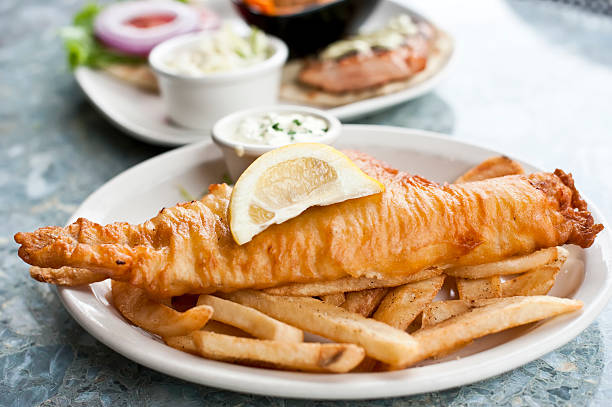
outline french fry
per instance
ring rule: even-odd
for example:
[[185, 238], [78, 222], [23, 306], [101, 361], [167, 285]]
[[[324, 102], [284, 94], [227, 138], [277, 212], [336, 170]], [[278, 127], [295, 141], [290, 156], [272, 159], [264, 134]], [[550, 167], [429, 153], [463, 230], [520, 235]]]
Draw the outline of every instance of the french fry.
[[502, 296], [501, 279], [499, 275], [480, 279], [469, 279], [457, 278], [456, 282], [458, 294], [460, 299], [467, 300], [494, 298], [498, 298]]
[[383, 287], [392, 287], [416, 281], [424, 280], [443, 273], [443, 269], [436, 267], [430, 267], [409, 275], [380, 279], [361, 277], [356, 278], [352, 277], [347, 277], [333, 281], [309, 283], [296, 283], [283, 286], [270, 288], [263, 290], [265, 294], [284, 296], [303, 296], [307, 297], [322, 296], [331, 294], [351, 292]]
[[446, 269], [445, 274], [452, 276], [471, 279], [477, 279], [501, 275], [519, 274], [548, 264], [553, 262], [560, 261], [562, 265], [568, 257], [569, 253], [564, 247], [552, 247], [536, 251], [527, 255], [517, 256], [495, 262], [472, 266], [468, 266]]
[[30, 269], [30, 276], [38, 281], [63, 286], [77, 286], [90, 284], [107, 279], [108, 275], [104, 272], [85, 269], [81, 269], [69, 267], [62, 267], [57, 269], [32, 266]]
[[373, 318], [401, 330], [406, 330], [412, 322], [435, 297], [442, 286], [444, 282], [444, 276], [437, 276], [426, 280], [408, 284], [394, 288], [385, 296], [374, 315]]
[[[212, 320], [209, 320], [203, 328], [201, 328], [202, 330], [216, 333], [221, 334], [239, 337], [245, 337], [249, 338], [253, 337], [253, 336], [242, 330], [233, 326], [225, 324], [224, 323]], [[214, 316], [214, 310], [213, 313]]]
[[134, 324], [148, 331], [163, 337], [170, 336], [181, 336], [202, 328], [210, 318], [213, 313], [213, 309], [205, 305], [194, 307], [183, 313], [177, 311], [167, 306], [149, 299], [146, 295], [144, 291], [127, 283], [112, 281], [112, 292], [114, 305], [124, 317]]
[[236, 327], [248, 333], [257, 338], [289, 342], [303, 342], [303, 332], [296, 328], [276, 320], [257, 310], [234, 302], [210, 295], [200, 295], [197, 305], [206, 305], [212, 307], [214, 311], [212, 319], [228, 325]]
[[392, 364], [402, 364], [409, 360], [417, 350], [415, 341], [406, 333], [382, 323], [325, 303], [309, 297], [297, 297], [275, 296], [256, 291], [246, 290], [223, 295], [228, 299], [257, 309], [275, 318], [304, 330], [338, 342], [354, 343], [363, 347], [369, 357]]
[[369, 317], [378, 306], [389, 290], [388, 288], [377, 288], [360, 291], [347, 293], [346, 295], [346, 301], [340, 306], [350, 312], [359, 314], [365, 317]]
[[477, 181], [510, 175], [523, 174], [525, 169], [517, 162], [505, 156], [496, 156], [486, 160], [469, 170], [457, 179], [456, 179], [454, 183], [461, 183]]
[[185, 336], [180, 336], [164, 337], [163, 339], [166, 344], [178, 350], [192, 354], [199, 355], [198, 349], [195, 344], [191, 335], [183, 335]]
[[518, 326], [545, 319], [558, 315], [574, 311], [582, 307], [582, 301], [546, 296], [529, 296], [525, 297], [513, 297], [497, 299], [488, 304], [457, 316], [435, 325], [420, 330], [414, 333], [413, 337], [419, 344], [418, 351], [405, 363], [395, 367], [405, 367], [425, 359], [439, 355], [477, 338]]
[[424, 328], [428, 327], [469, 311], [471, 307], [468, 301], [460, 300], [447, 300], [443, 301], [438, 301], [428, 304], [423, 310], [422, 314], [421, 327]]
[[345, 302], [346, 298], [344, 293], [335, 293], [337, 294], [333, 294], [325, 295], [321, 296], [321, 300], [326, 303], [333, 305], [338, 306], [342, 305]]
[[447, 300], [432, 302], [423, 310], [421, 324], [421, 328], [425, 328], [439, 323], [462, 314], [472, 309], [496, 303], [500, 301], [500, 298], [492, 298], [488, 299], [462, 300]]
[[[431, 303], [422, 313], [421, 328], [425, 328], [462, 314], [473, 308], [490, 304], [495, 302], [499, 299], [482, 299], [480, 300], [448, 300]], [[472, 343], [472, 340], [464, 342], [458, 342], [455, 346], [437, 354], [433, 357], [436, 359], [443, 357], [458, 350], [463, 347]]]
[[556, 276], [562, 266], [554, 264], [540, 267], [509, 280], [502, 283], [502, 297], [543, 295], [547, 294], [554, 285]]
[[[190, 335], [197, 350], [197, 353], [206, 358], [217, 360], [242, 363], [252, 365], [313, 372], [328, 372], [341, 373], [350, 371], [362, 361], [365, 355], [364, 349], [354, 344], [326, 343], [286, 342], [246, 338], [241, 338], [204, 331], [196, 331]], [[171, 344], [176, 344], [173, 339], [168, 338]]]

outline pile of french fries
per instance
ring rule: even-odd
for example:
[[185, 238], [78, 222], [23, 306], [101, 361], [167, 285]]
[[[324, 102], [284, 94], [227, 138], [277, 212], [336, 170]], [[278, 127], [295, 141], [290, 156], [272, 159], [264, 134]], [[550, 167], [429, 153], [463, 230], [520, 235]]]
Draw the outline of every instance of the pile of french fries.
[[[343, 373], [402, 369], [429, 358], [442, 357], [470, 343], [477, 338], [579, 309], [582, 305], [581, 301], [546, 296], [568, 256], [568, 251], [562, 247], [554, 247], [492, 263], [456, 268], [431, 267], [410, 275], [386, 279], [355, 278], [349, 277], [334, 281], [281, 286], [258, 291], [248, 290], [225, 294], [178, 297], [167, 303], [153, 301], [141, 290], [126, 283], [112, 281], [113, 302], [124, 317], [142, 329], [160, 336], [167, 345], [205, 358], [262, 367], [313, 372]], [[505, 157], [495, 157], [470, 170], [455, 182], [466, 182], [519, 173], [523, 170], [519, 164]], [[444, 284], [456, 289], [457, 299], [435, 301]], [[331, 341], [329, 342], [304, 342], [304, 331]]]

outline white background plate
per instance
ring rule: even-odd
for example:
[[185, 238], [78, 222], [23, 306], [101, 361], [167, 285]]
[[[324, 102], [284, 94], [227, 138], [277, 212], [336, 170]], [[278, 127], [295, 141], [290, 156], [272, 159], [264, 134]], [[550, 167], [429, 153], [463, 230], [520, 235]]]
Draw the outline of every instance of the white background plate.
[[[167, 374], [198, 383], [232, 390], [272, 396], [337, 399], [375, 398], [407, 395], [450, 388], [494, 376], [536, 359], [570, 341], [591, 323], [606, 304], [612, 292], [612, 284], [608, 274], [611, 258], [609, 232], [607, 226], [589, 250], [572, 249], [572, 259], [558, 278], [551, 294], [583, 300], [584, 308], [578, 312], [483, 338], [449, 358], [425, 363], [417, 367], [395, 372], [344, 374], [314, 374], [278, 371], [240, 366], [207, 360], [172, 349], [151, 335], [127, 323], [108, 302], [109, 283], [101, 282], [86, 288], [59, 288], [60, 297], [71, 314], [88, 332], [113, 349], [136, 362]], [[141, 222], [155, 215], [161, 207], [173, 205], [181, 199], [179, 185], [198, 196], [209, 184], [221, 182], [225, 170], [220, 151], [208, 141], [172, 151], [147, 161], [114, 178], [89, 197], [72, 217], [71, 222], [80, 216], [102, 223], [117, 221]], [[497, 153], [489, 150], [428, 132], [380, 126], [346, 125], [337, 145], [343, 148], [355, 148], [388, 162], [394, 167], [438, 181], [451, 181], [470, 167]], [[590, 208], [597, 222], [604, 223], [599, 211], [590, 203]], [[525, 164], [526, 170], [535, 171], [534, 167]]]
[[[94, 106], [119, 128], [136, 138], [149, 143], [170, 146], [178, 146], [203, 140], [210, 137], [210, 130], [191, 130], [174, 124], [167, 119], [161, 97], [157, 94], [141, 90], [104, 72], [80, 66], [75, 72], [77, 82]], [[376, 97], [327, 110], [342, 120], [354, 118], [386, 108], [418, 97], [432, 90], [443, 77], [449, 66], [450, 61], [440, 67], [437, 73], [422, 82], [404, 90], [387, 95]], [[374, 12], [362, 26], [367, 30], [382, 27], [391, 17], [408, 12], [406, 7], [389, 0], [383, 0]], [[211, 8], [216, 11], [225, 19], [242, 24], [232, 8], [229, 0], [215, 0], [209, 2]]]

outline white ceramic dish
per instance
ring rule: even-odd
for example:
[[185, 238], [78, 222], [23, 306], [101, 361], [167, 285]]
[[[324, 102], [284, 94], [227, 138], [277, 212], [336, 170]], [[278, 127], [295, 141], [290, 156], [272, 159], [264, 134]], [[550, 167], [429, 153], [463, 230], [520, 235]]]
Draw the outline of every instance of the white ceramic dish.
[[297, 113], [315, 116], [322, 119], [327, 122], [328, 131], [323, 135], [311, 141], [326, 144], [331, 144], [339, 137], [341, 130], [341, 124], [338, 119], [322, 110], [300, 106], [266, 106], [239, 111], [231, 114], [221, 119], [213, 126], [212, 133], [212, 139], [219, 147], [222, 150], [227, 168], [232, 179], [237, 180], [240, 175], [255, 159], [266, 152], [279, 147], [279, 146], [260, 144], [250, 144], [234, 140], [230, 138], [242, 120], [248, 117], [255, 117], [264, 115], [271, 112], [280, 114]]
[[[194, 130], [179, 126], [168, 120], [164, 104], [160, 96], [154, 93], [143, 91], [102, 71], [81, 67], [75, 71], [76, 80], [92, 103], [115, 125], [133, 137], [152, 144], [171, 146], [177, 146], [200, 141], [210, 136], [210, 130]], [[398, 92], [361, 101], [326, 110], [343, 121], [368, 114], [418, 97], [432, 90], [444, 76], [450, 61], [441, 66], [434, 75], [412, 87]], [[382, 26], [393, 16], [408, 12], [406, 7], [391, 0], [382, 0], [379, 6], [364, 24], [366, 30]], [[223, 18], [238, 24], [242, 24], [228, 0], [210, 0], [207, 4]]]
[[217, 120], [237, 110], [278, 103], [278, 94], [282, 73], [282, 68], [288, 57], [288, 47], [278, 38], [267, 36], [270, 55], [266, 60], [244, 68], [233, 71], [202, 75], [197, 77], [177, 74], [168, 70], [166, 61], [177, 53], [196, 48], [203, 38], [214, 34], [208, 33], [193, 33], [175, 37], [156, 46], [149, 55], [149, 63], [156, 76], [168, 117], [179, 126], [209, 131]]
[[[207, 360], [169, 348], [151, 335], [127, 323], [108, 302], [109, 284], [104, 281], [85, 288], [58, 288], [60, 297], [72, 316], [89, 332], [106, 345], [136, 362], [167, 374], [198, 383], [231, 390], [265, 395], [317, 399], [351, 399], [399, 396], [445, 389], [470, 383], [500, 374], [538, 358], [570, 341], [589, 325], [607, 303], [612, 293], [612, 281], [608, 273], [612, 259], [609, 227], [605, 226], [592, 247], [586, 250], [572, 248], [571, 260], [557, 280], [551, 294], [583, 300], [584, 306], [581, 311], [540, 323], [517, 328], [484, 338], [445, 359], [426, 362], [416, 367], [396, 372], [346, 374], [311, 374], [260, 369]], [[225, 171], [220, 150], [208, 140], [163, 154], [126, 171], [103, 186], [86, 200], [72, 217], [71, 222], [82, 216], [101, 223], [116, 221], [141, 222], [157, 213], [160, 208], [181, 201], [179, 185], [195, 194], [203, 191], [208, 184], [220, 182]], [[500, 153], [426, 132], [381, 126], [347, 125], [337, 144], [342, 147], [360, 149], [399, 168], [438, 181], [452, 180], [469, 168], [486, 158]], [[589, 208], [597, 222], [606, 223], [597, 209], [589, 202]], [[524, 164], [528, 171], [537, 170], [532, 165]]]

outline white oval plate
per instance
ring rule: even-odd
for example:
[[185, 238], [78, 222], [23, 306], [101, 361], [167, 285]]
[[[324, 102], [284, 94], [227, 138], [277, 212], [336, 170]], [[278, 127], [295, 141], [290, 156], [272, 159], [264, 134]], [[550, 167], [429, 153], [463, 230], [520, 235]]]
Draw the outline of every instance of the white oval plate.
[[[59, 288], [60, 297], [70, 313], [85, 329], [102, 342], [123, 355], [145, 366], [189, 381], [236, 391], [275, 396], [320, 399], [351, 399], [399, 396], [440, 390], [470, 383], [497, 375], [536, 359], [570, 341], [591, 323], [606, 304], [612, 293], [612, 284], [608, 272], [611, 259], [611, 241], [607, 225], [590, 249], [584, 250], [572, 247], [571, 261], [558, 278], [551, 294], [583, 300], [584, 306], [581, 311], [540, 323], [517, 328], [477, 340], [474, 344], [445, 359], [427, 362], [417, 367], [395, 372], [342, 374], [313, 374], [279, 371], [241, 366], [204, 359], [166, 347], [159, 339], [127, 323], [108, 302], [109, 285], [106, 281], [84, 288]], [[210, 142], [206, 141], [169, 152], [144, 162], [114, 178], [91, 195], [79, 208], [70, 221], [82, 216], [101, 223], [117, 221], [141, 222], [155, 215], [161, 207], [173, 205], [182, 199], [178, 187], [183, 187], [195, 195], [201, 194], [209, 184], [221, 182], [225, 170], [220, 151]], [[499, 153], [428, 132], [380, 126], [346, 125], [338, 142], [338, 147], [359, 149], [389, 163], [395, 167], [440, 182], [453, 180], [470, 167], [491, 156]], [[597, 222], [605, 223], [599, 211], [591, 203], [589, 207]], [[527, 171], [538, 170], [525, 163]]]
[[[145, 91], [116, 78], [105, 72], [84, 67], [75, 70], [75, 79], [93, 105], [115, 125], [133, 137], [152, 144], [168, 146], [179, 146], [200, 141], [210, 137], [210, 130], [193, 130], [179, 126], [168, 120], [161, 97], [157, 94]], [[448, 69], [452, 55], [452, 51], [450, 57], [428, 78], [409, 88], [393, 93], [368, 99], [329, 109], [327, 111], [342, 120], [356, 118], [419, 97], [432, 90], [444, 76]], [[365, 29], [375, 28], [384, 25], [392, 16], [410, 12], [406, 7], [391, 0], [383, 0], [374, 12], [364, 24]], [[237, 24], [242, 24], [240, 19], [234, 12], [228, 0], [212, 0], [208, 5], [222, 17]]]

